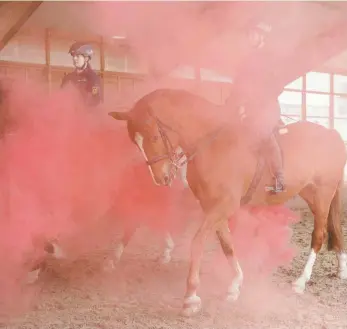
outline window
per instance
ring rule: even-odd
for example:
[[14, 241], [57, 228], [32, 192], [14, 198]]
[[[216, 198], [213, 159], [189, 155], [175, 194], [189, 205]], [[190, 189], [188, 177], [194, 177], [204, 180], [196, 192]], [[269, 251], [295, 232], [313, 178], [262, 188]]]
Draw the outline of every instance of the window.
[[1, 60], [15, 62], [30, 63], [41, 64], [45, 64], [45, 54], [44, 39], [39, 38], [21, 34], [23, 35], [18, 35], [9, 42], [4, 48], [1, 52]]
[[319, 124], [327, 128], [329, 128], [329, 118], [327, 117], [323, 118], [325, 117], [309, 117], [308, 115], [307, 120], [307, 121]]
[[[60, 66], [67, 67], [73, 70], [73, 62], [71, 56], [68, 52], [71, 46], [74, 42], [74, 40], [70, 39], [61, 38], [57, 37], [51, 39], [51, 66]], [[100, 69], [100, 50], [98, 45], [94, 43], [90, 43], [93, 49], [94, 54], [91, 61], [91, 65], [93, 69], [98, 70]]]
[[337, 117], [347, 118], [347, 95], [345, 96], [334, 96], [334, 116]]
[[226, 82], [232, 83], [232, 81], [231, 77], [226, 76], [219, 73], [210, 69], [200, 68], [200, 70], [201, 80], [206, 81]]
[[[142, 59], [134, 53], [130, 52], [128, 52], [125, 57], [125, 66], [126, 72], [128, 72], [138, 74], [148, 74], [148, 67], [146, 61]], [[114, 55], [109, 52], [108, 54], [110, 57], [110, 55], [114, 57]]]
[[309, 116], [324, 117], [329, 117], [329, 113], [330, 95], [320, 94], [307, 93], [306, 96], [306, 111], [308, 118]]
[[334, 92], [337, 93], [346, 93], [347, 95], [347, 76], [341, 75], [336, 75], [335, 73], [334, 78]]
[[306, 88], [308, 91], [329, 92], [330, 90], [330, 75], [327, 73], [313, 72], [311, 72], [306, 75]]
[[286, 86], [285, 85], [285, 90], [286, 88], [290, 89], [293, 89], [302, 90], [303, 84], [303, 78], [301, 77], [297, 79], [290, 83]]
[[73, 70], [73, 65], [71, 57], [68, 53], [69, 49], [73, 42], [73, 40], [69, 40], [52, 38], [51, 43], [51, 55], [50, 53], [51, 61], [51, 65], [56, 66], [64, 66], [69, 67]]
[[289, 91], [285, 91], [279, 96], [278, 100], [280, 104], [281, 109], [281, 113], [282, 115], [291, 116], [293, 115], [298, 117], [301, 118], [302, 108], [302, 93], [300, 92]]
[[345, 142], [347, 142], [347, 119], [334, 119], [334, 128], [338, 131]]
[[169, 76], [177, 78], [191, 79], [195, 79], [195, 70], [193, 66], [180, 66], [171, 72]]
[[118, 72], [126, 72], [127, 66], [126, 54], [119, 54], [115, 55], [112, 51], [107, 48], [105, 48], [105, 71]]

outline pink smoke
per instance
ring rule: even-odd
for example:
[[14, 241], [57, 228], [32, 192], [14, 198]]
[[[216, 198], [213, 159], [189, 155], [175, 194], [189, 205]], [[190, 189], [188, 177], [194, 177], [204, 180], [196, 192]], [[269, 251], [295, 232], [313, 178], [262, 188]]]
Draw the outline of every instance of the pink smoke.
[[[0, 145], [0, 208], [3, 225], [0, 234], [0, 256], [3, 263], [0, 288], [7, 292], [3, 297], [14, 304], [21, 293], [19, 280], [36, 260], [44, 255], [34, 242], [51, 238], [73, 240], [76, 255], [93, 250], [95, 246], [109, 243], [117, 232], [115, 224], [140, 226], [145, 225], [160, 232], [168, 230], [179, 235], [183, 233], [188, 224], [193, 221], [197, 223], [203, 219], [199, 206], [189, 190], [185, 190], [181, 182], [177, 181], [171, 189], [154, 185], [139, 151], [129, 140], [125, 126], [111, 118], [103, 111], [88, 111], [80, 104], [72, 91], [55, 91], [49, 96], [40, 85], [16, 81], [10, 99], [11, 129]], [[294, 221], [290, 213], [259, 210], [243, 211], [229, 221], [237, 252], [244, 267], [245, 275], [275, 271], [278, 266], [288, 264], [294, 254], [288, 243], [290, 236], [287, 226]], [[105, 214], [112, 214], [111, 221], [105, 221]]]

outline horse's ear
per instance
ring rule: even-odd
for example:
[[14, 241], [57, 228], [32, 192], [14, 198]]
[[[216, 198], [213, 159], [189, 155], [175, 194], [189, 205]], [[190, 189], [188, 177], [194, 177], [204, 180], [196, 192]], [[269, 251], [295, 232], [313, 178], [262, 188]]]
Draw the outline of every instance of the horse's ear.
[[126, 111], [128, 112], [121, 112], [116, 111], [112, 112], [109, 112], [108, 114], [115, 119], [118, 120], [126, 121], [130, 120], [131, 117], [130, 112]]

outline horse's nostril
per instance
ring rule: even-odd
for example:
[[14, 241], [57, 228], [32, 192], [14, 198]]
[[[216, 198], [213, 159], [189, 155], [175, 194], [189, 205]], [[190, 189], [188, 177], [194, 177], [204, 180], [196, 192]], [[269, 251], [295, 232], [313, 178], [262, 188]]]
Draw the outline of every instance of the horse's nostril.
[[164, 178], [164, 184], [167, 185], [169, 184], [169, 180], [170, 180], [168, 175], [165, 175]]

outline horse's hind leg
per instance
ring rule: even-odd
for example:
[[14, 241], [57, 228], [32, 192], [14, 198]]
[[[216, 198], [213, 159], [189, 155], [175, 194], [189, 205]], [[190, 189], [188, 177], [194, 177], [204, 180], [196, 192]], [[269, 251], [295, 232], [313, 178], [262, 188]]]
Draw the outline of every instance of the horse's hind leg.
[[63, 259], [67, 258], [67, 256], [66, 254], [60, 245], [59, 245], [57, 240], [53, 240], [51, 241], [47, 241], [45, 244], [44, 249], [46, 253], [53, 255], [51, 256], [57, 259]]
[[125, 248], [128, 244], [131, 239], [134, 235], [136, 231], [137, 228], [135, 226], [131, 225], [132, 226], [126, 226], [120, 240], [115, 245], [113, 257], [107, 260], [106, 264], [104, 266], [104, 270], [109, 271], [113, 270], [120, 261]]
[[159, 258], [159, 262], [162, 264], [166, 264], [170, 262], [171, 260], [171, 255], [173, 248], [174, 250], [175, 245], [171, 235], [169, 231], [168, 230], [165, 234], [164, 240], [165, 244], [164, 250], [162, 254]]
[[338, 262], [338, 276], [342, 279], [347, 279], [347, 256], [344, 251], [344, 247], [343, 243], [344, 241], [342, 229], [341, 218], [342, 214], [341, 207], [341, 197], [340, 195], [342, 191], [342, 180], [336, 190], [330, 206], [328, 217], [328, 250], [331, 251], [331, 250], [335, 251], [337, 256]]
[[235, 256], [232, 241], [230, 232], [227, 220], [221, 224], [221, 225], [217, 230], [217, 236], [219, 240], [224, 254], [227, 258], [228, 262], [235, 272], [236, 275], [233, 279], [231, 284], [228, 289], [228, 293], [227, 300], [230, 301], [236, 301], [240, 294], [240, 289], [242, 285], [243, 281], [243, 272], [239, 263]]
[[39, 278], [40, 273], [41, 273], [45, 266], [46, 260], [48, 254], [57, 259], [62, 259], [67, 258], [66, 254], [58, 244], [57, 240], [47, 241], [41, 237], [35, 237], [33, 240], [33, 246], [38, 252], [41, 256], [39, 261], [31, 268], [27, 275], [26, 282], [28, 284], [32, 284], [36, 282]]
[[[312, 233], [311, 250], [303, 271], [299, 278], [293, 283], [293, 289], [298, 293], [303, 293], [307, 283], [310, 279], [317, 254], [321, 249], [327, 235], [328, 221], [329, 214], [332, 203], [336, 197], [336, 187], [329, 186], [328, 184], [324, 185], [323, 184], [318, 186], [307, 186], [300, 194], [308, 204], [314, 216], [314, 229]], [[333, 235], [338, 238], [338, 242], [336, 242], [336, 248], [342, 255], [342, 236]], [[337, 233], [336, 232], [329, 232], [330, 233]]]

